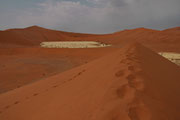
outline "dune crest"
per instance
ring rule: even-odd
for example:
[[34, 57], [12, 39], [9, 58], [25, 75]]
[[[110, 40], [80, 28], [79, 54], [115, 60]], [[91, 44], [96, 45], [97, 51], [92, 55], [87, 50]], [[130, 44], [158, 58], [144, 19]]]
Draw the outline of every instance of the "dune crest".
[[125, 120], [176, 120], [180, 119], [179, 113], [180, 109], [179, 100], [180, 102], [180, 90], [179, 92], [180, 84], [180, 69], [178, 66], [138, 43], [132, 43], [110, 54], [89, 63], [60, 74], [18, 89], [0, 95], [0, 119], [3, 120], [62, 120]]

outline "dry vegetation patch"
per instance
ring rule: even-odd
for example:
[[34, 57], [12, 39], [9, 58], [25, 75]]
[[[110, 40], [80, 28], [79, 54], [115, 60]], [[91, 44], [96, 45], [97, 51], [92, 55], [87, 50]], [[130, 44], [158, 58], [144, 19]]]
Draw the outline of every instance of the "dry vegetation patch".
[[96, 48], [105, 47], [112, 46], [104, 43], [103, 43], [92, 41], [63, 41], [61, 42], [43, 42], [39, 45], [42, 47], [47, 48]]
[[179, 53], [169, 52], [160, 52], [159, 54], [171, 61], [176, 64], [180, 66], [180, 54]]

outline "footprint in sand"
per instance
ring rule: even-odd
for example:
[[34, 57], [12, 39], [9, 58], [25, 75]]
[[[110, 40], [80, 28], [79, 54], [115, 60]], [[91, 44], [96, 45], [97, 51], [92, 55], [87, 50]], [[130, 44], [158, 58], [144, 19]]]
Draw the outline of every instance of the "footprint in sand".
[[8, 105], [3, 108], [6, 109], [7, 109], [11, 107], [12, 106]]
[[67, 82], [68, 81], [64, 81], [62, 82], [63, 84]]
[[131, 58], [132, 56], [132, 55], [128, 53], [126, 56], [126, 58]]
[[78, 73], [78, 74], [73, 77], [73, 79], [74, 79], [79, 76], [84, 72], [87, 70], [82, 70], [82, 71]]
[[128, 70], [133, 71], [135, 70], [134, 66], [128, 66]]
[[143, 90], [144, 89], [144, 85], [142, 81], [137, 79], [138, 80], [132, 80], [128, 81], [128, 82], [131, 87], [136, 89], [137, 90]]
[[132, 107], [131, 108], [130, 106], [128, 115], [130, 119], [131, 120], [151, 120], [151, 114], [150, 114], [148, 109], [147, 108], [147, 107], [140, 105]]
[[22, 85], [18, 85], [17, 88], [20, 88], [21, 86]]
[[80, 72], [76, 75], [78, 76], [82, 74], [82, 72]]
[[73, 79], [71, 78], [67, 81], [71, 81]]
[[133, 80], [137, 78], [132, 74], [129, 74], [126, 78], [129, 80]]
[[81, 75], [82, 73], [86, 71], [87, 70], [81, 70], [83, 71], [79, 72], [77, 76]]
[[17, 101], [13, 103], [15, 104], [13, 105], [19, 104], [21, 102]]
[[[11, 106], [12, 105], [8, 105], [3, 108], [5, 109], [9, 109]], [[19, 104], [21, 102], [18, 101], [14, 102], [14, 104], [12, 106], [15, 105]], [[0, 111], [0, 114], [4, 112], [2, 111]]]
[[119, 62], [124, 64], [127, 63], [127, 60], [125, 59], [123, 59]]
[[131, 120], [140, 120], [135, 108], [129, 108], [129, 112], [128, 115], [130, 119]]
[[138, 78], [136, 78], [136, 76], [132, 74], [130, 74], [126, 77], [128, 80], [128, 84], [131, 85], [129, 86], [138, 90], [143, 90], [144, 89], [144, 85], [142, 81], [142, 79]]
[[125, 85], [124, 85], [116, 90], [116, 93], [119, 98], [123, 99], [124, 98], [133, 92], [133, 89], [128, 86], [130, 85], [127, 84]]
[[58, 86], [59, 85], [56, 85], [52, 86], [52, 88], [57, 88]]
[[32, 95], [35, 96], [36, 96], [40, 94], [36, 93], [34, 94]]
[[140, 61], [135, 57], [127, 57], [127, 59], [126, 60], [135, 62], [136, 63], [140, 63]]
[[76, 75], [66, 81], [61, 82], [64, 84], [69, 81], [71, 81], [79, 76], [84, 72], [87, 70], [83, 70]]
[[120, 77], [124, 75], [124, 70], [119, 70], [119, 71], [115, 73], [116, 78], [117, 77]]
[[137, 66], [130, 65], [126, 68], [131, 72], [132, 72], [137, 75], [144, 74], [142, 70], [143, 69], [141, 69]]

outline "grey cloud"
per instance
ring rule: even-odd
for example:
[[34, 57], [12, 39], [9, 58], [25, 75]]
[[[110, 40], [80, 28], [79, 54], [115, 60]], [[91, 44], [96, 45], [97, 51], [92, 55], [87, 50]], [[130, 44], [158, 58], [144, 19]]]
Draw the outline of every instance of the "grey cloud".
[[124, 0], [111, 0], [111, 4], [114, 6], [120, 7], [123, 6], [127, 5], [127, 2]]
[[138, 0], [110, 0], [110, 2], [113, 6], [118, 7], [126, 6], [127, 5], [131, 4], [135, 2], [138, 2]]
[[88, 0], [86, 1], [94, 3], [94, 5], [111, 5], [113, 7], [120, 7], [128, 5], [138, 1], [140, 0]]
[[39, 3], [34, 9], [19, 10], [19, 12], [9, 13], [3, 13], [2, 15], [0, 10], [1, 17], [0, 24], [1, 29], [4, 28], [20, 27], [34, 25], [39, 25], [43, 27], [75, 32], [102, 33], [108, 33], [118, 31], [122, 29], [129, 29], [139, 27], [147, 27], [155, 29], [164, 29], [168, 27], [180, 26], [180, 1], [178, 0], [87, 0], [87, 4], [82, 4], [79, 0], [73, 1], [74, 0], [69, 1], [65, 1], [61, 0], [60, 1], [54, 0], [47, 0], [49, 1]]

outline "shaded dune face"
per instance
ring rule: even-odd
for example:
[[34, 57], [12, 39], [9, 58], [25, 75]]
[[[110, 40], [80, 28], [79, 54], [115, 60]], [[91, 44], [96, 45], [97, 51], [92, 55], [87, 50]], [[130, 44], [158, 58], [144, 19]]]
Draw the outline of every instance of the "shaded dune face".
[[54, 76], [47, 78], [43, 80], [0, 95], [0, 120], [38, 120], [40, 119], [47, 120], [122, 120], [176, 120], [180, 119], [179, 113], [180, 109], [179, 101], [180, 101], [179, 91], [180, 85], [180, 68], [166, 59], [138, 43], [134, 43], [126, 46], [127, 47], [120, 48], [116, 51], [86, 64]]

